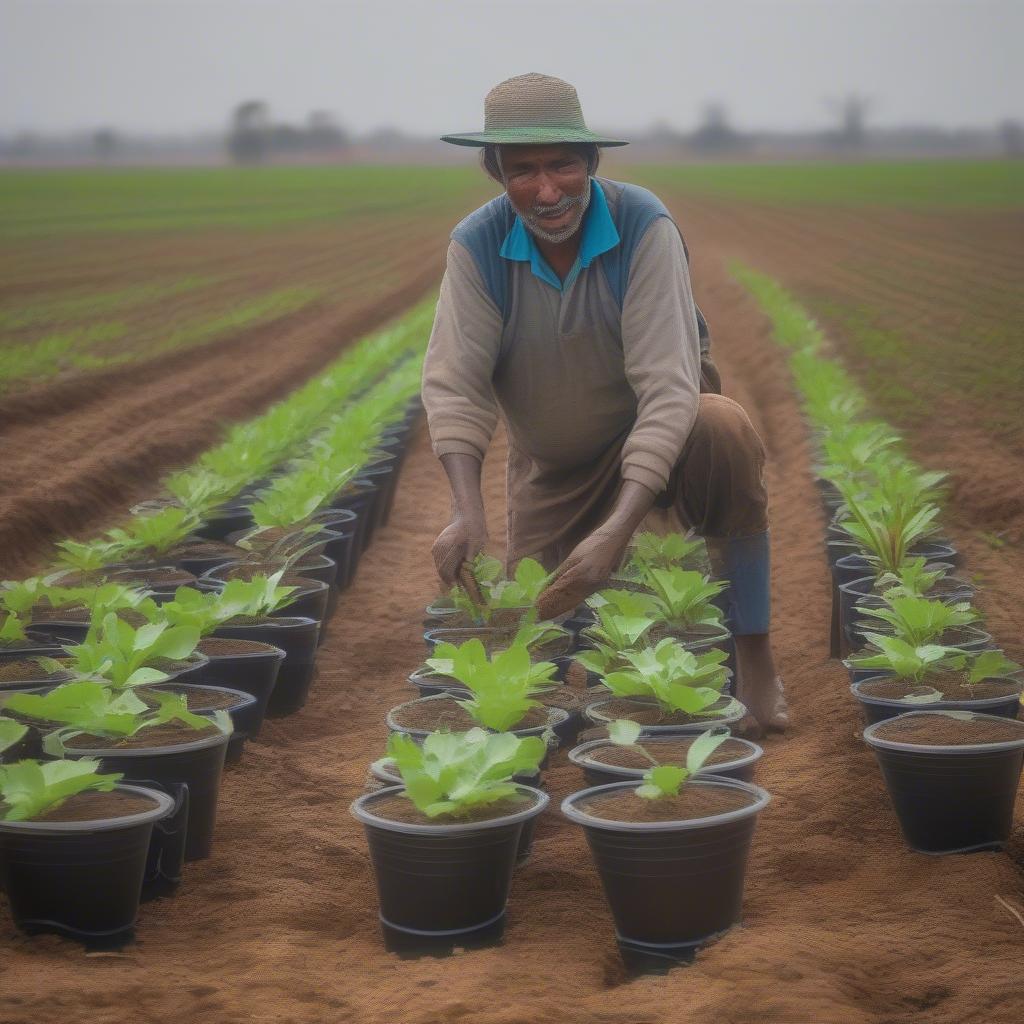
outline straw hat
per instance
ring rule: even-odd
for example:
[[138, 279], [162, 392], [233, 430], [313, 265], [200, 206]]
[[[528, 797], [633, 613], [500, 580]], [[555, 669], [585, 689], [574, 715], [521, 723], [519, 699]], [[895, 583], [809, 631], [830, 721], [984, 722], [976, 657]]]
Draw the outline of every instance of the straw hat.
[[627, 145], [625, 141], [605, 138], [590, 131], [585, 124], [580, 103], [575, 88], [561, 79], [531, 72], [503, 81], [492, 89], [485, 98], [485, 126], [482, 132], [442, 135], [441, 140], [456, 145], [480, 147], [489, 144], [516, 144], [589, 143], [607, 147]]

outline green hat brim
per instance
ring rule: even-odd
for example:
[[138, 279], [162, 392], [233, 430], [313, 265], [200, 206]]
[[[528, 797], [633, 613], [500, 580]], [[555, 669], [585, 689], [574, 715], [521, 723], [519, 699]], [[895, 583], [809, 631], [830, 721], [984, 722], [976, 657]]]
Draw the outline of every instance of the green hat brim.
[[588, 143], [603, 147], [615, 147], [629, 145], [627, 141], [605, 138], [584, 129], [545, 127], [494, 130], [475, 133], [450, 134], [441, 137], [441, 141], [455, 145], [474, 147], [482, 147], [489, 144], [545, 144], [568, 143]]

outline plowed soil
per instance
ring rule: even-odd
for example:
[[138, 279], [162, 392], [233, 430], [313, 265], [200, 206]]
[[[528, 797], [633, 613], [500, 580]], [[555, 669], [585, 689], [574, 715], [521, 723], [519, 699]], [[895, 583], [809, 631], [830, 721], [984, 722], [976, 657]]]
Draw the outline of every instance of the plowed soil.
[[[742, 926], [667, 977], [630, 978], [619, 961], [609, 914], [582, 833], [558, 815], [558, 802], [581, 785], [581, 774], [559, 753], [547, 775], [552, 807], [541, 817], [531, 858], [516, 873], [504, 945], [441, 959], [403, 960], [382, 950], [367, 843], [346, 807], [362, 791], [368, 763], [382, 753], [385, 711], [413, 695], [405, 676], [423, 659], [420, 620], [436, 589], [428, 548], [450, 509], [443, 477], [421, 429], [405, 468], [392, 521], [371, 546], [353, 588], [342, 596], [319, 658], [320, 674], [306, 709], [289, 719], [272, 721], [225, 779], [214, 856], [190, 866], [179, 895], [143, 907], [136, 944], [117, 954], [88, 956], [76, 945], [53, 937], [25, 938], [0, 914], [0, 1019], [6, 1024], [122, 1024], [123, 1020], [319, 1024], [455, 1024], [664, 1024], [792, 1024], [911, 1024], [1014, 1024], [1021, 1019], [1021, 924], [1023, 847], [1019, 824], [1008, 852], [930, 859], [903, 845], [874, 759], [858, 737], [862, 724], [842, 667], [828, 660], [829, 593], [822, 543], [824, 525], [811, 480], [807, 446], [781, 353], [770, 340], [765, 319], [724, 271], [723, 250], [708, 233], [690, 231], [699, 301], [710, 319], [727, 392], [745, 405], [768, 446], [774, 546], [775, 643], [796, 720], [790, 736], [768, 740], [758, 779], [773, 795], [754, 840]], [[995, 635], [1012, 642], [1009, 613], [1019, 608], [1024, 574], [991, 567], [975, 539], [965, 538], [968, 563], [990, 575], [989, 603]], [[147, 480], [97, 455], [93, 516], [143, 490]], [[201, 445], [200, 404], [174, 382], [181, 410], [163, 440], [184, 455]], [[485, 484], [492, 531], [499, 539], [503, 485], [499, 443], [489, 458]], [[81, 476], [76, 465], [38, 489], [39, 508]], [[322, 350], [309, 325], [310, 362]], [[45, 434], [56, 446], [59, 418]], [[990, 456], [975, 450], [970, 469]]]

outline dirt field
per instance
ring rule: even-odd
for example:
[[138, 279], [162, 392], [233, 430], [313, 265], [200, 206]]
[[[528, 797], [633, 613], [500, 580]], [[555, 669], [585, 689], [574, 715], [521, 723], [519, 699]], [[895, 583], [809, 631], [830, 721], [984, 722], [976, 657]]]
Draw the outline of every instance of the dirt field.
[[[774, 795], [756, 833], [742, 927], [669, 976], [629, 979], [621, 966], [603, 896], [582, 835], [557, 814], [558, 801], [582, 782], [560, 753], [547, 777], [552, 798], [528, 863], [516, 873], [504, 945], [443, 960], [402, 960], [382, 950], [366, 843], [347, 810], [385, 741], [384, 713], [412, 693], [404, 679], [423, 657], [419, 620], [437, 589], [427, 551], [448, 512], [447, 489], [421, 429], [405, 469], [392, 522], [376, 539], [329, 627], [311, 702], [298, 716], [271, 723], [225, 780], [214, 857], [191, 866], [178, 896], [143, 907], [136, 944], [119, 953], [91, 955], [61, 939], [21, 937], [0, 905], [0, 1024], [122, 1024], [124, 1020], [275, 1024], [596, 1024], [1016, 1024], [1022, 1013], [1020, 954], [1024, 928], [996, 897], [1024, 913], [1024, 801], [1019, 802], [1015, 837], [1007, 853], [932, 859], [906, 850], [874, 760], [857, 736], [862, 724], [841, 666], [828, 660], [829, 602], [820, 510], [811, 481], [809, 457], [782, 354], [769, 337], [767, 321], [725, 267], [735, 257], [777, 277], [803, 299], [861, 294], [857, 265], [879, 278], [871, 300], [895, 324], [924, 330], [958, 315], [950, 284], [971, 272], [973, 245], [995, 254], [1017, 251], [1009, 226], [978, 237], [964, 220], [922, 236], [892, 233], [912, 215], [896, 212], [788, 211], [692, 198], [674, 203], [693, 253], [697, 297], [710, 322], [727, 392], [744, 404], [768, 444], [774, 547], [775, 643], [796, 721], [790, 737], [768, 741], [758, 781]], [[162, 472], [210, 444], [220, 421], [253, 414], [328, 361], [340, 346], [437, 282], [445, 232], [436, 227], [401, 256], [397, 280], [383, 296], [304, 311], [277, 327], [260, 328], [195, 352], [46, 385], [0, 401], [0, 572], [19, 573], [42, 555], [52, 535], [94, 527], [151, 490]], [[1018, 541], [1024, 480], [1017, 438], [952, 398], [922, 420], [907, 420], [917, 457], [956, 474], [950, 531], [986, 588], [982, 602], [997, 638], [1020, 660], [1024, 566]], [[503, 482], [500, 443], [489, 459], [485, 490], [495, 544], [500, 541]], [[837, 321], [828, 324], [841, 350], [872, 384], [868, 360]], [[867, 259], [882, 250], [915, 275], [899, 289]], [[947, 388], [938, 370], [921, 387]], [[269, 243], [259, 259], [277, 265]], [[984, 415], [1000, 416], [991, 396]]]
[[[901, 841], [874, 761], [857, 738], [860, 722], [840, 666], [827, 660], [828, 594], [821, 546], [822, 522], [812, 489], [805, 443], [780, 353], [767, 336], [763, 318], [721, 267], [720, 251], [708, 243], [695, 262], [699, 298], [715, 329], [717, 352], [731, 394], [746, 405], [771, 450], [777, 650], [792, 697], [796, 727], [790, 738], [769, 741], [760, 781], [775, 795], [756, 834], [743, 927], [667, 978], [628, 979], [620, 966], [604, 901], [582, 837], [553, 811], [542, 818], [532, 859], [516, 874], [505, 945], [441, 960], [404, 961], [383, 952], [376, 923], [372, 878], [363, 835], [346, 811], [385, 740], [384, 712], [409, 694], [404, 678], [422, 655], [418, 622], [436, 588], [426, 551], [448, 508], [441, 475], [421, 434], [405, 471], [392, 524], [374, 543], [355, 587], [343, 597], [322, 651], [320, 676], [310, 705], [293, 719], [272, 723], [224, 785], [217, 847], [212, 860], [193, 865], [177, 898], [145, 907], [136, 945], [121, 954], [91, 957], [57, 938], [25, 939], [3, 920], [0, 978], [4, 1024], [115, 1024], [130, 1010], [137, 1020], [192, 1019], [201, 1022], [473, 1022], [477, 1024], [723, 1022], [931, 1022], [1000, 1024], [1020, 1020], [1020, 925], [995, 898], [1022, 906], [1020, 834], [1009, 853], [933, 859], [908, 852]], [[553, 805], [580, 782], [561, 754], [548, 776]], [[486, 484], [492, 530], [500, 529], [500, 451], [494, 451]], [[1020, 576], [997, 594], [1006, 603], [1020, 597]]]

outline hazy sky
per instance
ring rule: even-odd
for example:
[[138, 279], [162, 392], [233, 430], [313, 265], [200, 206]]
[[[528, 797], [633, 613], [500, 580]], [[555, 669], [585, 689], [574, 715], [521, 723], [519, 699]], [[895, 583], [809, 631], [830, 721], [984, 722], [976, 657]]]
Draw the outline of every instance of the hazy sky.
[[499, 80], [531, 70], [557, 75], [577, 85], [590, 126], [628, 129], [662, 121], [681, 129], [692, 127], [707, 100], [725, 102], [735, 124], [744, 128], [806, 128], [832, 120], [825, 100], [855, 91], [874, 98], [873, 124], [930, 123], [947, 127], [990, 124], [1007, 117], [1024, 117], [1024, 0], [717, 0], [654, 2], [459, 0], [371, 0], [367, 2], [267, 0], [0, 0], [0, 131], [90, 128], [103, 124], [131, 130], [177, 131], [223, 127], [234, 104], [247, 98], [265, 98], [277, 120], [302, 120], [311, 109], [330, 109], [355, 132], [386, 124], [426, 135], [479, 129], [484, 93]]

